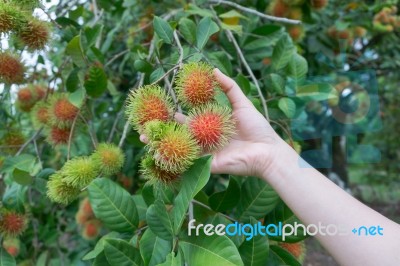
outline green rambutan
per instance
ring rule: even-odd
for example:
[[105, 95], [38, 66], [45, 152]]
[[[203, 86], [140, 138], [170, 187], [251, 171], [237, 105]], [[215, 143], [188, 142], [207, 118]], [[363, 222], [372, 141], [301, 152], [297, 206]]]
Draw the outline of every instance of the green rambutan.
[[166, 121], [170, 120], [174, 112], [173, 104], [171, 99], [166, 92], [166, 91], [157, 85], [146, 85], [136, 90], [132, 90], [129, 95], [126, 110], [126, 114], [129, 121], [133, 127], [137, 130], [141, 130], [146, 122], [154, 120]]
[[182, 104], [188, 107], [194, 107], [211, 102], [213, 100], [216, 93], [216, 89], [219, 88], [219, 84], [216, 79], [213, 73], [213, 68], [209, 64], [202, 62], [191, 62], [193, 63], [184, 64], [182, 68], [178, 73], [176, 81], [176, 85], [178, 97]]
[[232, 116], [231, 111], [228, 107], [221, 106], [216, 104], [210, 104], [194, 109], [189, 113], [188, 125], [190, 132], [203, 150], [209, 152], [216, 150], [227, 144], [235, 129], [235, 122]]
[[25, 142], [26, 140], [24, 136], [20, 131], [13, 129], [5, 133], [0, 142], [2, 146], [6, 146], [8, 147], [2, 150], [5, 152], [11, 154], [15, 154], [19, 149]]
[[24, 22], [25, 21], [25, 17], [22, 11], [15, 5], [8, 3], [4, 3], [4, 1], [0, 2], [0, 33], [7, 33], [11, 31], [18, 31]]
[[303, 242], [289, 243], [283, 242], [279, 243], [279, 245], [290, 253], [302, 264], [304, 261], [306, 252], [306, 248], [304, 242], [302, 241]]
[[67, 144], [69, 140], [71, 128], [59, 128], [55, 126], [51, 126], [48, 130], [47, 139], [48, 143], [49, 143], [54, 146], [57, 146]]
[[27, 46], [29, 50], [42, 50], [45, 46], [49, 40], [50, 36], [49, 26], [46, 22], [36, 19], [32, 19], [25, 24], [18, 33], [19, 38], [25, 46]]
[[3, 247], [11, 256], [16, 257], [19, 255], [20, 249], [20, 241], [18, 238], [14, 237], [4, 237], [2, 245]]
[[68, 184], [64, 181], [64, 176], [62, 172], [58, 171], [50, 176], [49, 180], [47, 183], [47, 197], [52, 201], [60, 204], [67, 205], [76, 199], [77, 199], [80, 193], [80, 189], [77, 188]]
[[86, 222], [83, 226], [82, 234], [83, 238], [87, 239], [88, 240], [92, 240], [96, 238], [99, 235], [100, 231], [101, 223], [99, 220], [95, 219], [94, 219]]
[[50, 124], [57, 127], [62, 128], [66, 128], [71, 126], [76, 116], [78, 115], [79, 109], [69, 101], [67, 93], [63, 93], [61, 94], [53, 94], [50, 100], [49, 105], [49, 110]]
[[193, 163], [194, 160], [198, 157], [200, 148], [191, 134], [187, 126], [179, 124], [175, 122], [167, 122], [159, 125], [159, 128], [153, 128], [152, 131], [159, 131], [156, 133], [154, 132], [150, 135], [157, 136], [148, 143], [149, 150], [152, 154], [157, 166], [161, 169], [173, 173], [181, 173], [188, 169]]
[[91, 181], [97, 177], [99, 173], [98, 165], [89, 157], [77, 157], [70, 160], [65, 163], [61, 170], [64, 177], [64, 182], [71, 186], [76, 188], [81, 189], [89, 185]]
[[31, 115], [32, 121], [35, 127], [38, 128], [49, 124], [49, 118], [48, 105], [47, 103], [43, 101], [38, 101], [32, 109], [31, 111]]
[[24, 65], [21, 62], [20, 58], [14, 55], [12, 55], [8, 53], [0, 52], [0, 82], [3, 82], [7, 84], [20, 84], [24, 82], [25, 69]]
[[148, 155], [142, 159], [141, 166], [141, 171], [145, 178], [149, 180], [150, 183], [154, 184], [161, 183], [159, 184], [169, 185], [173, 183], [178, 180], [180, 174], [175, 173], [164, 170], [158, 166], [152, 156]]
[[35, 9], [33, 8], [39, 7], [40, 3], [40, 0], [8, 0], [9, 2], [15, 4], [13, 5], [18, 5], [19, 8], [20, 6], [23, 10], [28, 11], [32, 11]]
[[2, 209], [0, 213], [0, 231], [3, 235], [4, 236], [8, 236], [13, 237], [21, 235], [27, 228], [28, 224], [28, 220], [26, 216], [26, 215], [16, 212], [12, 210]]
[[101, 175], [110, 176], [114, 175], [120, 171], [125, 161], [125, 157], [123, 151], [117, 146], [113, 144], [109, 143], [100, 143], [97, 147], [96, 151], [91, 155], [91, 159], [92, 159], [94, 164], [99, 170]]

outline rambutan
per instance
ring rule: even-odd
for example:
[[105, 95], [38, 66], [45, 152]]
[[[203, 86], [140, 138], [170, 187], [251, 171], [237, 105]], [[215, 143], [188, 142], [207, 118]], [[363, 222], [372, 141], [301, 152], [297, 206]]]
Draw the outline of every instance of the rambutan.
[[89, 197], [85, 197], [80, 203], [79, 205], [79, 209], [75, 217], [77, 224], [82, 225], [88, 221], [96, 218], [94, 214], [88, 198]]
[[46, 22], [36, 19], [32, 19], [24, 25], [18, 33], [18, 36], [25, 46], [27, 46], [29, 50], [42, 50], [45, 46], [49, 40], [50, 36], [49, 28]]
[[86, 197], [81, 201], [80, 206], [80, 210], [81, 210], [86, 213], [93, 215], [94, 215], [93, 210], [92, 208], [88, 197]]
[[327, 0], [311, 0], [311, 7], [318, 10], [325, 8], [328, 4], [329, 1]]
[[280, 0], [275, 0], [271, 2], [268, 8], [268, 13], [272, 14], [274, 16], [281, 17], [285, 17], [288, 13], [290, 9], [290, 8], [284, 1]]
[[303, 16], [303, 13], [301, 8], [291, 8], [288, 15], [288, 18], [296, 20], [301, 20]]
[[125, 158], [123, 151], [117, 146], [113, 144], [109, 143], [100, 143], [97, 147], [96, 151], [91, 155], [91, 159], [92, 159], [94, 164], [99, 170], [101, 175], [110, 176], [114, 175], [120, 171], [124, 164]]
[[19, 90], [17, 94], [18, 96], [16, 103], [17, 107], [22, 111], [26, 112], [30, 112], [32, 108], [38, 101], [44, 98], [46, 92], [39, 86], [34, 85], [30, 85], [26, 87]]
[[3, 151], [10, 154], [14, 154], [19, 150], [20, 146], [24, 144], [26, 140], [24, 136], [20, 131], [13, 129], [5, 133], [0, 142], [2, 146], [7, 146]]
[[70, 160], [65, 163], [61, 170], [64, 177], [64, 182], [71, 186], [76, 188], [81, 189], [89, 185], [91, 181], [97, 177], [99, 173], [99, 169], [97, 164], [93, 162], [92, 158], [86, 157], [77, 157]]
[[133, 182], [132, 178], [129, 177], [122, 174], [120, 176], [119, 174], [118, 180], [117, 178], [118, 183], [122, 185], [125, 189], [129, 190], [132, 187], [133, 183]]
[[288, 27], [288, 32], [291, 37], [293, 40], [293, 41], [297, 42], [301, 41], [304, 37], [304, 30], [303, 26], [295, 25]]
[[49, 180], [47, 183], [47, 197], [52, 201], [60, 204], [67, 205], [79, 197], [80, 189], [77, 188], [67, 184], [64, 180], [64, 175], [59, 171], [50, 176]]
[[361, 38], [365, 36], [367, 32], [367, 31], [364, 27], [358, 26], [354, 28], [354, 35], [359, 38]]
[[305, 256], [306, 252], [306, 248], [304, 242], [301, 242], [291, 243], [282, 242], [278, 244], [290, 253], [301, 263], [303, 263]]
[[172, 184], [176, 181], [177, 181], [180, 175], [180, 174], [175, 173], [164, 170], [158, 166], [157, 165], [154, 159], [150, 155], [146, 155], [148, 156], [144, 157], [141, 163], [141, 171], [145, 178], [149, 180], [150, 183], [155, 184], [160, 183], [158, 184], [168, 185]]
[[8, 53], [1, 53], [0, 51], [0, 82], [3, 82], [7, 84], [19, 84], [23, 82], [24, 81], [25, 69], [24, 65], [21, 62], [20, 58], [14, 55], [12, 55]]
[[167, 95], [166, 91], [157, 85], [146, 85], [136, 90], [132, 90], [129, 95], [126, 110], [126, 114], [128, 119], [132, 125], [137, 131], [143, 129], [144, 124], [150, 121], [154, 120], [167, 121], [171, 119], [174, 110], [171, 98]]
[[12, 256], [15, 257], [17, 257], [20, 251], [20, 241], [18, 238], [12, 237], [7, 237], [3, 239], [2, 247]]
[[57, 127], [62, 128], [70, 127], [72, 124], [76, 116], [78, 115], [79, 109], [68, 100], [68, 94], [64, 93], [60, 94], [53, 94], [50, 100], [49, 105], [50, 124]]
[[48, 129], [47, 140], [51, 145], [55, 146], [64, 145], [68, 143], [70, 135], [71, 129], [69, 128], [59, 128], [55, 126], [52, 126]]
[[199, 147], [186, 125], [181, 125], [174, 122], [168, 122], [159, 125], [161, 126], [157, 129], [152, 130], [159, 130], [158, 134], [153, 133], [153, 136], [157, 136], [157, 138], [150, 141], [148, 146], [158, 167], [166, 171], [174, 173], [182, 173], [192, 165], [194, 160], [199, 156]]
[[23, 23], [24, 23], [25, 18], [23, 13], [19, 10], [17, 6], [9, 3], [4, 3], [4, 1], [0, 3], [0, 33], [7, 33], [11, 31], [18, 31]]
[[340, 39], [350, 39], [351, 37], [351, 32], [348, 30], [342, 30], [337, 32], [337, 37]]
[[28, 224], [28, 220], [25, 214], [18, 213], [12, 210], [2, 209], [0, 213], [0, 231], [4, 236], [8, 236], [13, 237], [20, 235], [27, 229]]
[[182, 104], [188, 107], [194, 107], [208, 103], [213, 101], [217, 88], [219, 88], [219, 84], [216, 79], [213, 73], [213, 69], [210, 65], [203, 62], [193, 62], [186, 64], [184, 64], [182, 68], [178, 73], [176, 81], [176, 86], [178, 97]]
[[89, 240], [93, 240], [94, 239], [98, 236], [100, 232], [100, 228], [101, 224], [99, 220], [95, 219], [88, 221], [83, 225], [82, 235], [85, 239]]
[[188, 124], [190, 132], [200, 146], [205, 151], [210, 152], [222, 147], [227, 143], [234, 132], [235, 126], [235, 122], [231, 115], [231, 111], [229, 108], [213, 104], [209, 104], [202, 107], [193, 109], [189, 114]]
[[31, 116], [33, 123], [36, 128], [50, 124], [49, 123], [49, 118], [48, 105], [47, 103], [43, 101], [38, 101], [32, 109], [31, 112]]

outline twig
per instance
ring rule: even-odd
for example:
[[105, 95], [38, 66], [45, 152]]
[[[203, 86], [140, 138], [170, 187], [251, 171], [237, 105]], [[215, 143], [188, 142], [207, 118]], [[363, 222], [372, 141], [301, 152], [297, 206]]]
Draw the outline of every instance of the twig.
[[108, 66], [120, 57], [124, 55], [130, 51], [130, 49], [127, 49], [113, 56], [105, 65], [106, 68]]
[[43, 127], [41, 127], [30, 139], [23, 144], [17, 152], [15, 156], [16, 156], [20, 155], [25, 148], [39, 136], [43, 129]]
[[75, 117], [73, 121], [69, 135], [68, 144], [67, 156], [67, 160], [70, 160], [70, 153], [72, 140], [72, 136], [73, 136], [76, 123], [78, 117], [80, 112], [80, 110], [79, 110], [77, 115]]
[[177, 32], [178, 31], [174, 30], [173, 35], [179, 50], [179, 55], [180, 55], [178, 60], [178, 64], [180, 68], [181, 67], [183, 63], [183, 61], [184, 51], [179, 39], [178, 34], [177, 36]]
[[278, 17], [267, 15], [256, 10], [245, 7], [238, 4], [230, 1], [220, 0], [209, 0], [210, 3], [213, 3], [218, 5], [221, 4], [227, 5], [246, 12], [249, 13], [256, 15], [260, 17], [268, 20], [282, 23], [293, 24], [301, 24], [301, 21]]
[[35, 151], [37, 155], [38, 160], [41, 167], [42, 169], [43, 167], [43, 165], [41, 160], [40, 155], [37, 144], [36, 139], [34, 139], [33, 142], [35, 150]]
[[[209, 210], [213, 211], [215, 210], [213, 210], [208, 206], [205, 204], [203, 204], [203, 203], [196, 200], [192, 200], [191, 202], [203, 207]], [[237, 220], [229, 216], [219, 212], [218, 213], [227, 219], [234, 222], [237, 222]]]
[[151, 85], [156, 84], [162, 80], [169, 75], [172, 71], [176, 70], [180, 67], [179, 65], [175, 65], [175, 66], [168, 70], [165, 74], [155, 81], [151, 83]]
[[93, 134], [92, 129], [88, 122], [81, 113], [80, 115], [79, 113], [79, 116], [86, 125], [88, 129], [88, 132], [92, 142], [94, 148], [98, 147], [97, 146], [97, 139], [95, 135]]
[[129, 121], [130, 120], [126, 121], [126, 124], [125, 122], [123, 133], [120, 140], [118, 147], [121, 148], [122, 148], [122, 146], [126, 138], [130, 125]]
[[116, 118], [114, 122], [108, 138], [107, 142], [111, 142], [113, 138], [114, 134], [116, 130], [116, 128], [121, 117], [123, 113], [123, 110], [119, 111]]

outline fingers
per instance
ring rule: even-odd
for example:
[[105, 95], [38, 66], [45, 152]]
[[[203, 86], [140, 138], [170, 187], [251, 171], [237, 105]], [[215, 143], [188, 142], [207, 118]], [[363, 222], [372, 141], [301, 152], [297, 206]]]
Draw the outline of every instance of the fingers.
[[146, 144], [148, 143], [148, 139], [147, 136], [142, 134], [141, 136], [140, 134], [140, 141]]
[[215, 77], [220, 84], [222, 89], [227, 96], [231, 103], [233, 108], [237, 108], [248, 107], [250, 102], [249, 101], [237, 84], [234, 80], [227, 76], [223, 74], [218, 68], [214, 69], [214, 73]]

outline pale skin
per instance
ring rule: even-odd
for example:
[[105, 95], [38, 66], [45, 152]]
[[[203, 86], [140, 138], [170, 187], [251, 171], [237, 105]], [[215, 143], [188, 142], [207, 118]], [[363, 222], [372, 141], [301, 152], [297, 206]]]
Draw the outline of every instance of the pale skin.
[[[347, 235], [325, 236], [319, 234], [315, 236], [319, 241], [341, 265], [374, 265], [400, 265], [400, 226], [352, 197], [312, 167], [304, 167], [304, 160], [301, 167], [299, 163], [302, 159], [287, 143], [280, 138], [267, 121], [256, 109], [233, 80], [215, 68], [214, 74], [231, 103], [233, 110], [233, 115], [237, 123], [237, 132], [228, 145], [213, 155], [212, 172], [245, 176], [258, 176], [270, 184], [290, 208], [305, 225], [320, 223], [324, 225], [332, 224], [339, 225], [347, 229], [363, 226], [381, 226], [383, 235], [358, 236], [351, 233]], [[185, 116], [181, 114], [175, 114], [176, 121], [185, 122]], [[146, 143], [146, 137], [142, 135], [140, 139]]]

